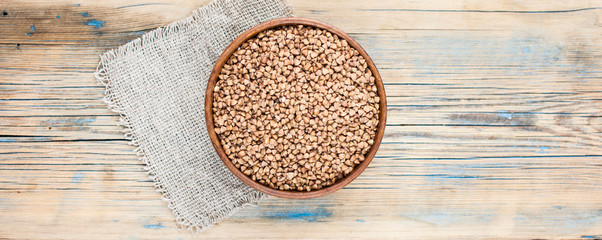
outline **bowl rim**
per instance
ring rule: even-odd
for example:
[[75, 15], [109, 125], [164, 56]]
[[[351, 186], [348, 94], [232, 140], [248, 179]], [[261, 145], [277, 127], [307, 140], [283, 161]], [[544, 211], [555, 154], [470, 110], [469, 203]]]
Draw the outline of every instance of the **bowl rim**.
[[[272, 19], [260, 24], [245, 31], [230, 43], [222, 53], [213, 68], [208, 82], [205, 98], [205, 116], [207, 128], [211, 141], [221, 160], [232, 173], [246, 184], [251, 187], [261, 192], [277, 197], [293, 199], [301, 199], [314, 198], [326, 195], [341, 189], [360, 175], [372, 161], [381, 143], [385, 129], [387, 107], [386, 106], [386, 96], [384, 86], [380, 75], [376, 66], [365, 50], [349, 35], [335, 27], [323, 22], [311, 19], [294, 17]], [[346, 176], [329, 186], [317, 190], [307, 191], [290, 191], [274, 189], [253, 180], [241, 171], [229, 160], [222, 147], [218, 137], [214, 130], [213, 109], [212, 111], [214, 88], [222, 68], [231, 55], [245, 42], [259, 33], [269, 29], [289, 25], [303, 25], [323, 29], [335, 34], [340, 38], [345, 40], [363, 56], [375, 79], [375, 83], [380, 100], [379, 105], [379, 120], [376, 134], [373, 145], [365, 156], [365, 159], [358, 165]]]

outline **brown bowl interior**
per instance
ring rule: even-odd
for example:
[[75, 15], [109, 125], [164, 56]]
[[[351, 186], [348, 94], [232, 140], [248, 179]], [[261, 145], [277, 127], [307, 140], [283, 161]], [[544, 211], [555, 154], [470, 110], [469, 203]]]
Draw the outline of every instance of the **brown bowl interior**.
[[[386, 114], [386, 100], [384, 88], [380, 75], [372, 60], [361, 46], [352, 38], [342, 31], [328, 24], [311, 19], [299, 18], [279, 18], [258, 25], [246, 31], [234, 40], [224, 51], [217, 61], [211, 73], [207, 88], [205, 102], [205, 114], [207, 127], [211, 141], [221, 159], [231, 172], [245, 183], [255, 189], [264, 193], [278, 197], [297, 199], [313, 198], [322, 196], [331, 193], [340, 189], [355, 179], [370, 163], [374, 157], [379, 147], [385, 130]], [[365, 157], [365, 160], [355, 167], [354, 170], [345, 177], [334, 184], [318, 190], [308, 191], [287, 191], [274, 189], [257, 182], [253, 180], [242, 172], [229, 160], [222, 147], [217, 135], [214, 130], [213, 113], [212, 107], [213, 99], [213, 91], [222, 67], [239, 46], [262, 31], [285, 25], [303, 25], [310, 26], [327, 30], [335, 34], [344, 39], [364, 57], [374, 77], [380, 99], [380, 108], [378, 128], [373, 145]]]

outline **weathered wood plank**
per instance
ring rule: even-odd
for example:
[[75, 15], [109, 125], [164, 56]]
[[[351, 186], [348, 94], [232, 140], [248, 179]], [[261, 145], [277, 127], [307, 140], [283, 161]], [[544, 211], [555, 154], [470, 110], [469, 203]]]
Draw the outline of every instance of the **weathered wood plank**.
[[[295, 14], [328, 22], [348, 32], [364, 46], [379, 67], [386, 85], [389, 115], [386, 134], [376, 159], [358, 179], [341, 191], [323, 198], [298, 201], [270, 198], [255, 207], [245, 209], [199, 236], [210, 238], [412, 238], [602, 238], [602, 37], [602, 1], [571, 1], [489, 2], [472, 0], [462, 1], [294, 1]], [[44, 2], [0, 1], [0, 30], [0, 217], [0, 238], [23, 239], [141, 238], [145, 239], [190, 238], [190, 234], [176, 230], [171, 213], [154, 189], [140, 162], [116, 125], [118, 117], [107, 109], [101, 100], [104, 89], [96, 84], [93, 75], [100, 54], [139, 36], [152, 29], [183, 18], [208, 1], [192, 2], [177, 0], [145, 1], [90, 1], [56, 0]]]

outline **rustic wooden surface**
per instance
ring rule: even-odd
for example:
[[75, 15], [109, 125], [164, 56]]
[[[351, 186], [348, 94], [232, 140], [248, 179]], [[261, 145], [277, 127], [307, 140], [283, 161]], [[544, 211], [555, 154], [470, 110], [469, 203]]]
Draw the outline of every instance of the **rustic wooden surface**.
[[380, 150], [369, 168], [355, 181], [335, 194], [313, 200], [289, 200], [270, 198], [256, 206], [247, 208], [198, 236], [177, 229], [171, 213], [143, 171], [142, 166], [116, 125], [118, 118], [101, 100], [103, 88], [96, 84], [93, 74], [101, 53], [137, 37], [152, 29], [183, 18], [207, 2], [178, 0], [95, 1], [90, 0], [11, 1], [0, 0], [0, 195], [0, 239], [88, 239], [293, 238], [445, 238], [572, 238], [594, 239], [602, 236], [602, 1], [427, 1], [291, 0], [297, 16], [325, 21], [349, 33], [361, 43], [379, 66], [388, 96], [388, 125]]

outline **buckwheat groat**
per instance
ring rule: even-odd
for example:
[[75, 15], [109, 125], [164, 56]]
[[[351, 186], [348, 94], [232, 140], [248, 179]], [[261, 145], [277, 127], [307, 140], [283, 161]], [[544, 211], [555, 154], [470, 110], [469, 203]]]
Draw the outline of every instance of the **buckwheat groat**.
[[373, 145], [378, 123], [379, 101], [375, 80], [363, 57], [344, 40], [325, 30], [304, 26], [287, 26], [265, 31], [248, 40], [231, 56], [223, 67], [214, 90], [213, 104], [215, 131], [229, 159], [245, 174], [260, 183], [281, 190], [309, 191], [331, 185], [351, 172], [355, 166], [364, 160], [364, 156]]

